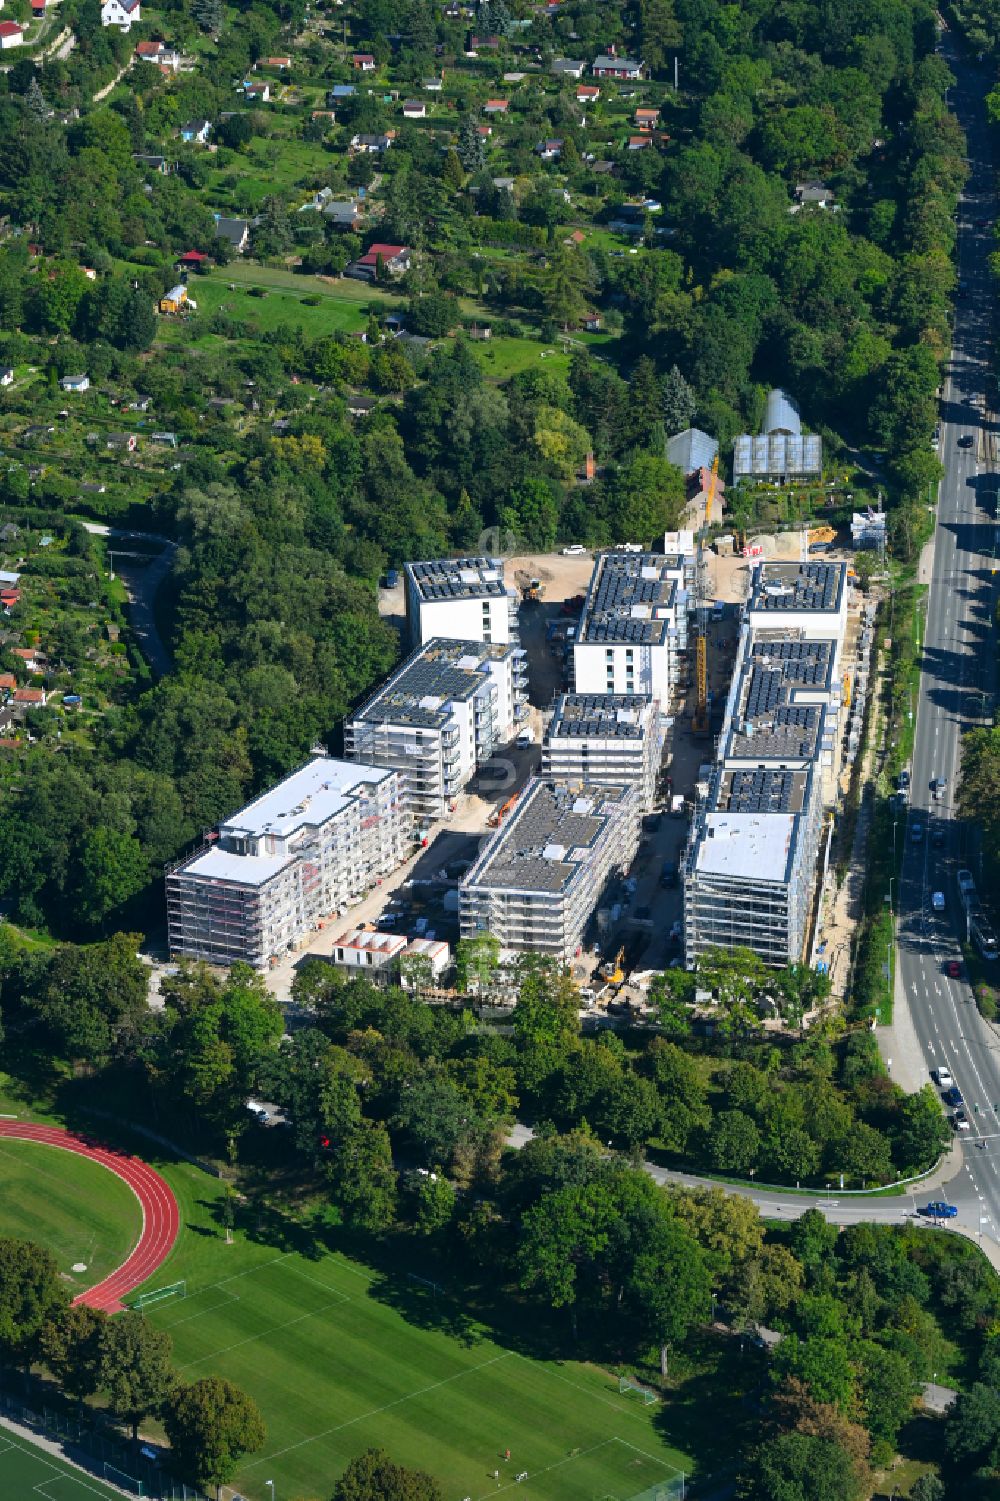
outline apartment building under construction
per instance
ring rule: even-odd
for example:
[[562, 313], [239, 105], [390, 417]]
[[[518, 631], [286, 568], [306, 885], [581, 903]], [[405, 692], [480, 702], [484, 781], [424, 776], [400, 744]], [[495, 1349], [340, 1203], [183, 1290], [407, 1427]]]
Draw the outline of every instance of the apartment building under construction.
[[170, 868], [166, 881], [170, 956], [197, 959], [225, 967], [240, 960], [262, 969], [276, 956], [293, 948], [325, 918], [343, 910], [402, 862], [410, 846], [411, 824], [395, 770], [318, 756], [219, 826], [217, 833], [201, 850]]

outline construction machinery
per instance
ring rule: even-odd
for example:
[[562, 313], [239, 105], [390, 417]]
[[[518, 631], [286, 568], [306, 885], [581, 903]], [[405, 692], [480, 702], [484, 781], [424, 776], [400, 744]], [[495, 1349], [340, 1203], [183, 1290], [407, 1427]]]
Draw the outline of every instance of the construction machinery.
[[623, 944], [614, 957], [609, 959], [601, 966], [600, 973], [602, 978], [611, 986], [619, 986], [623, 984], [625, 979], [624, 963], [625, 959], [625, 949]]
[[708, 644], [707, 640], [708, 620], [707, 566], [704, 555], [705, 534], [711, 515], [714, 496], [717, 484], [719, 458], [716, 452], [712, 467], [705, 502], [705, 514], [698, 538], [696, 569], [697, 634], [696, 639], [696, 702], [692, 722], [692, 733], [697, 736], [708, 736], [710, 729], [710, 723], [708, 699]]
[[842, 684], [842, 701], [845, 708], [850, 707], [852, 699], [852, 679], [849, 671], [845, 671], [843, 675]]
[[539, 603], [542, 596], [542, 584], [540, 578], [532, 577], [522, 570], [518, 570], [515, 575], [516, 581], [520, 590], [522, 601], [526, 603]]
[[497, 828], [516, 804], [520, 796], [520, 792], [517, 792], [496, 808], [489, 816], [487, 820], [488, 827]]
[[836, 540], [837, 535], [836, 530], [828, 525], [821, 525], [808, 530], [808, 541], [810, 544], [817, 543], [830, 543]]

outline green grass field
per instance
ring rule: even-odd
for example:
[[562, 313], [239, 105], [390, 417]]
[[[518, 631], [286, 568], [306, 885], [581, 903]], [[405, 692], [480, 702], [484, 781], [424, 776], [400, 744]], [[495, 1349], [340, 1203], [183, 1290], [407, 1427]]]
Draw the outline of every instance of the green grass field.
[[183, 1164], [164, 1168], [180, 1202], [186, 1227], [173, 1254], [149, 1286], [186, 1279], [188, 1296], [148, 1308], [146, 1317], [173, 1335], [175, 1363], [185, 1381], [213, 1373], [232, 1379], [257, 1399], [268, 1426], [265, 1450], [242, 1466], [232, 1484], [252, 1501], [265, 1501], [267, 1478], [285, 1500], [324, 1497], [347, 1461], [369, 1446], [385, 1446], [397, 1460], [429, 1470], [439, 1478], [449, 1501], [484, 1498], [517, 1486], [518, 1501], [623, 1501], [655, 1484], [668, 1483], [691, 1463], [661, 1437], [661, 1407], [644, 1408], [638, 1396], [619, 1396], [617, 1378], [593, 1365], [536, 1361], [495, 1342], [474, 1316], [445, 1294], [437, 1298], [399, 1273], [382, 1275], [304, 1235], [274, 1221], [226, 1246], [216, 1218], [219, 1184]]
[[110, 1487], [94, 1476], [74, 1468], [58, 1457], [38, 1448], [19, 1435], [15, 1436], [4, 1428], [0, 1428], [0, 1494], [9, 1501], [20, 1501], [36, 1495], [47, 1501], [91, 1501], [95, 1496], [103, 1501], [120, 1501], [121, 1492]]
[[[125, 1260], [141, 1231], [141, 1209], [131, 1190], [107, 1168], [69, 1152], [37, 1143], [5, 1139], [0, 1142], [0, 1234], [39, 1241], [54, 1253], [61, 1272], [77, 1292], [93, 1285]], [[71, 1269], [75, 1263], [86, 1264], [86, 1273], [74, 1274]]]

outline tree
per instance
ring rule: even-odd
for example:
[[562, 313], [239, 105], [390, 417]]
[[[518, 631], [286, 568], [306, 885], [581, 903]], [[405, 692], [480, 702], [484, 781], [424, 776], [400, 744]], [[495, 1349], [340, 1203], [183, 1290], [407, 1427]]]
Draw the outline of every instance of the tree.
[[463, 185], [465, 177], [461, 161], [455, 148], [449, 148], [445, 156], [441, 174], [442, 180], [447, 188], [453, 193], [458, 191]]
[[242, 1456], [260, 1450], [266, 1441], [266, 1429], [260, 1411], [253, 1399], [232, 1383], [219, 1377], [208, 1377], [177, 1389], [168, 1402], [164, 1415], [164, 1425], [180, 1472], [204, 1488], [214, 1487], [217, 1498], [221, 1496], [221, 1489], [232, 1477]]
[[917, 1478], [910, 1492], [910, 1501], [946, 1501], [946, 1490], [944, 1484], [936, 1474], [927, 1472]]
[[590, 262], [579, 247], [559, 245], [551, 254], [548, 264], [541, 277], [539, 289], [544, 309], [548, 317], [566, 329], [578, 323], [587, 310], [587, 293], [592, 277]]
[[915, 1384], [908, 1363], [901, 1354], [865, 1340], [851, 1350], [859, 1366], [859, 1394], [862, 1419], [876, 1446], [875, 1454], [876, 1460], [887, 1460], [894, 1452], [899, 1431], [912, 1411]]
[[694, 1060], [679, 1047], [658, 1037], [650, 1046], [646, 1061], [660, 1095], [660, 1136], [668, 1149], [680, 1152], [685, 1150], [693, 1133], [707, 1127], [711, 1118], [706, 1086]]
[[675, 1217], [687, 1227], [703, 1251], [709, 1268], [717, 1279], [728, 1280], [746, 1261], [760, 1257], [764, 1239], [764, 1227], [757, 1209], [751, 1200], [714, 1188], [679, 1188], [671, 1191], [670, 1200]]
[[138, 1439], [138, 1424], [145, 1415], [159, 1412], [173, 1390], [176, 1380], [171, 1364], [172, 1340], [168, 1332], [155, 1329], [145, 1321], [140, 1313], [127, 1310], [107, 1324], [103, 1332], [101, 1363], [101, 1386], [106, 1390], [112, 1412], [131, 1427], [133, 1441]]
[[68, 1301], [56, 1261], [48, 1250], [32, 1242], [6, 1237], [0, 1239], [0, 1348], [9, 1360], [19, 1363], [30, 1362], [36, 1351], [41, 1333], [47, 1323], [61, 1314]]
[[457, 155], [462, 166], [470, 175], [484, 170], [486, 162], [486, 150], [484, 140], [478, 129], [479, 122], [473, 114], [467, 114], [460, 124], [456, 149]]
[[649, 542], [661, 539], [664, 532], [675, 528], [685, 501], [684, 477], [679, 469], [672, 465], [662, 456], [652, 452], [639, 452], [617, 473], [611, 494], [611, 511], [616, 535], [622, 540]]
[[967, 1391], [959, 1394], [947, 1417], [945, 1441], [948, 1452], [953, 1461], [964, 1469], [972, 1469], [985, 1465], [995, 1467], [1000, 1463], [1000, 1391], [977, 1381]]
[[668, 435], [673, 435], [685, 429], [690, 425], [697, 407], [697, 398], [694, 389], [681, 373], [677, 366], [673, 365], [664, 378], [662, 384], [662, 408], [663, 422]]
[[817, 1401], [834, 1405], [845, 1414], [851, 1409], [855, 1389], [854, 1376], [841, 1330], [839, 1337], [811, 1335], [801, 1339], [795, 1334], [788, 1335], [774, 1352], [772, 1360], [772, 1377], [777, 1385], [791, 1376], [801, 1381]]
[[456, 946], [455, 956], [456, 970], [456, 985], [461, 994], [481, 994], [489, 990], [499, 967], [500, 946], [498, 938], [488, 932], [484, 932], [471, 939], [461, 939]]
[[710, 1156], [714, 1167], [723, 1172], [732, 1172], [744, 1177], [757, 1165], [760, 1154], [761, 1142], [759, 1129], [753, 1119], [740, 1110], [730, 1110], [717, 1113], [711, 1125], [708, 1142]]
[[437, 1173], [432, 1173], [425, 1177], [421, 1177], [416, 1186], [415, 1226], [419, 1234], [430, 1236], [446, 1228], [454, 1218], [456, 1203], [455, 1190], [447, 1178]]
[[222, 0], [193, 0], [192, 7], [192, 13], [202, 30], [218, 35], [221, 29], [224, 17], [224, 11]]
[[782, 1435], [759, 1446], [752, 1454], [749, 1463], [737, 1479], [737, 1495], [741, 1501], [859, 1501], [861, 1494], [858, 1478], [849, 1456], [832, 1440], [796, 1433]]
[[82, 1304], [75, 1304], [61, 1310], [57, 1317], [48, 1321], [41, 1331], [39, 1346], [40, 1355], [59, 1385], [65, 1392], [81, 1401], [95, 1393], [102, 1383], [103, 1341], [107, 1318], [105, 1313]]
[[331, 1501], [442, 1501], [442, 1494], [437, 1481], [427, 1473], [396, 1464], [384, 1450], [370, 1448], [350, 1461], [338, 1481], [332, 1494]]
[[391, 1143], [387, 1129], [382, 1123], [362, 1120], [358, 1127], [345, 1138], [336, 1154], [335, 1193], [349, 1223], [371, 1233], [378, 1233], [392, 1227], [396, 1211], [397, 1176], [393, 1163]]

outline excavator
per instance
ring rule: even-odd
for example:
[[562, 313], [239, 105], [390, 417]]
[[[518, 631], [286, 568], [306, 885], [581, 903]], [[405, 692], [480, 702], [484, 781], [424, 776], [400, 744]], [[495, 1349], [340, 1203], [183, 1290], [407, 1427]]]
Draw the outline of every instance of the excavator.
[[614, 957], [609, 959], [601, 966], [600, 973], [608, 985], [619, 986], [623, 984], [625, 979], [624, 963], [625, 959], [625, 949], [623, 945]]

